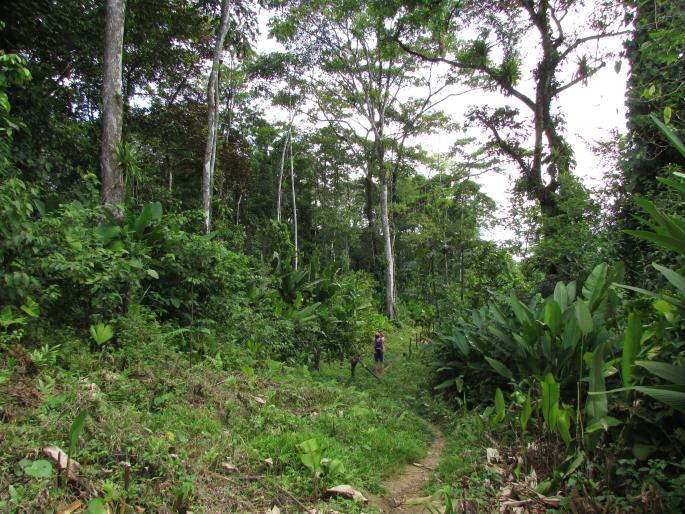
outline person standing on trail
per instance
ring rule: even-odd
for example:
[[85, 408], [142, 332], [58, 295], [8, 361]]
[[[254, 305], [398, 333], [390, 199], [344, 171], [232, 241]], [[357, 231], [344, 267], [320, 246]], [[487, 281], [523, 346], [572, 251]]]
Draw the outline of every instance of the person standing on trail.
[[374, 339], [374, 364], [376, 372], [382, 373], [384, 364], [384, 336], [382, 332], [376, 332]]

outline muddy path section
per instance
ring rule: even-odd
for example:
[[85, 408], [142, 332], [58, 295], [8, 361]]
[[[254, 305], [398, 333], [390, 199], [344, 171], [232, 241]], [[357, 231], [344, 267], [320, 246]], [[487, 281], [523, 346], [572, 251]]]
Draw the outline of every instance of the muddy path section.
[[432, 429], [434, 439], [426, 457], [419, 462], [407, 465], [401, 474], [383, 483], [389, 493], [384, 497], [370, 497], [370, 502], [378, 508], [381, 513], [404, 513], [419, 514], [425, 512], [422, 506], [407, 505], [408, 500], [421, 496], [422, 491], [432, 472], [437, 466], [441, 455], [446, 443], [443, 433], [437, 425], [433, 424]]

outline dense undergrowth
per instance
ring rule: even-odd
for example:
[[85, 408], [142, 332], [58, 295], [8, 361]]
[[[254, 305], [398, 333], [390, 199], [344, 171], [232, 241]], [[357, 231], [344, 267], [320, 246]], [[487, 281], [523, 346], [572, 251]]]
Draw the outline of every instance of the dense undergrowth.
[[[535, 475], [535, 494], [563, 494], [560, 505], [575, 512], [678, 512], [685, 508], [685, 433], [683, 429], [685, 406], [685, 375], [683, 337], [685, 314], [685, 283], [682, 266], [685, 255], [685, 222], [680, 214], [661, 210], [646, 198], [637, 200], [645, 215], [646, 230], [628, 231], [631, 236], [653, 243], [661, 252], [662, 261], [651, 264], [662, 278], [651, 290], [624, 283], [622, 265], [599, 264], [580, 282], [558, 282], [551, 296], [495, 298], [489, 305], [443, 321], [438, 334], [434, 338], [437, 348], [434, 370], [435, 386], [460, 407], [489, 404], [481, 417], [497, 441], [492, 444], [511, 454], [515, 477]], [[660, 179], [672, 192], [685, 195], [685, 175], [675, 172], [675, 177]], [[666, 126], [656, 120], [684, 157], [685, 147]], [[504, 500], [512, 494], [503, 487], [498, 493]]]
[[[263, 512], [275, 504], [291, 512], [317, 506], [321, 487], [347, 483], [365, 492], [383, 493], [379, 479], [420, 458], [431, 437], [428, 424], [415, 413], [430, 402], [416, 376], [424, 364], [401, 359], [390, 343], [391, 367], [381, 383], [364, 372], [350, 381], [348, 365], [326, 363], [320, 372], [311, 372], [304, 366], [290, 366], [268, 359], [255, 360], [250, 351], [227, 343], [216, 356], [191, 360], [170, 345], [163, 326], [131, 319], [138, 327], [137, 342], [100, 352], [89, 352], [78, 338], [60, 332], [51, 336], [50, 351], [32, 355], [18, 347], [8, 349], [2, 365], [2, 437], [0, 441], [0, 498], [4, 510], [12, 512], [43, 512], [60, 509], [80, 498], [85, 505], [91, 497], [100, 498], [113, 509], [145, 508], [146, 512]], [[67, 449], [71, 424], [80, 412], [88, 412], [74, 457], [82, 466], [78, 482], [61, 482], [52, 467], [44, 475], [33, 473], [31, 464], [46, 459], [40, 450], [51, 444]], [[315, 438], [325, 458], [340, 460], [343, 469], [315, 483], [309, 469], [303, 465], [299, 444]], [[330, 500], [324, 507], [355, 513], [363, 507], [344, 500]], [[128, 480], [123, 462], [131, 466]]]

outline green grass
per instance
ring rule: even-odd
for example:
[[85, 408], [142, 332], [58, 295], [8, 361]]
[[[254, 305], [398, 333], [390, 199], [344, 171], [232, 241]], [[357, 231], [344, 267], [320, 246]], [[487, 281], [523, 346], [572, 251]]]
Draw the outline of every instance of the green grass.
[[[5, 510], [21, 512], [52, 512], [64, 507], [84, 493], [94, 491], [112, 505], [144, 508], [146, 512], [175, 512], [186, 508], [196, 512], [260, 512], [277, 503], [286, 511], [300, 511], [299, 503], [314, 507], [321, 501], [313, 496], [312, 476], [301, 462], [297, 444], [314, 437], [324, 448], [324, 457], [341, 459], [345, 470], [341, 476], [324, 478], [324, 485], [349, 484], [362, 491], [383, 494], [381, 479], [423, 456], [431, 438], [429, 424], [417, 414], [431, 405], [424, 388], [425, 366], [417, 359], [408, 362], [402, 356], [409, 333], [400, 331], [388, 334], [387, 357], [390, 368], [380, 383], [359, 366], [356, 377], [350, 381], [348, 364], [324, 364], [318, 373], [302, 367], [283, 367], [277, 371], [262, 369], [245, 350], [226, 346], [221, 365], [211, 359], [194, 359], [194, 365], [157, 336], [135, 346], [97, 355], [83, 349], [86, 344], [73, 338], [62, 338], [56, 364], [30, 370], [22, 365], [23, 353], [4, 351], [0, 374], [9, 378], [0, 386], [0, 498]], [[58, 484], [57, 477], [37, 478], [25, 475], [19, 463], [22, 459], [41, 460], [41, 449], [52, 443], [66, 449], [72, 420], [85, 408], [89, 414], [74, 458], [82, 464], [82, 484]], [[328, 506], [346, 512], [361, 512], [361, 508], [345, 500], [331, 500]], [[122, 461], [131, 463], [131, 482], [125, 491]], [[221, 465], [227, 461], [241, 469], [237, 475], [225, 475]], [[251, 364], [256, 372], [248, 377], [240, 368]], [[263, 463], [266, 458], [273, 459], [273, 468]], [[367, 365], [372, 366], [370, 342]], [[250, 482], [240, 478], [258, 477]]]

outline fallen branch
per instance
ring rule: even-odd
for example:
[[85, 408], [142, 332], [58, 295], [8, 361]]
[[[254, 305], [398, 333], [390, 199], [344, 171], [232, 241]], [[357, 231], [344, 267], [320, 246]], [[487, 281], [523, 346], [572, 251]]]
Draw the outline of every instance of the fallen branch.
[[242, 481], [256, 481], [264, 479], [273, 485], [299, 505], [299, 506], [305, 513], [308, 509], [304, 504], [288, 491], [272, 480], [265, 476], [261, 475], [231, 476], [225, 476], [212, 471], [207, 468], [202, 468], [203, 471], [211, 477], [230, 482], [237, 480]]
[[363, 368], [367, 371], [379, 381], [382, 381], [381, 378], [376, 375], [361, 359], [357, 362], [362, 365]]
[[270, 480], [270, 483], [280, 490], [282, 492], [292, 499], [295, 503], [297, 503], [302, 510], [304, 512], [308, 512], [309, 510], [304, 504], [287, 490], [272, 480]]

